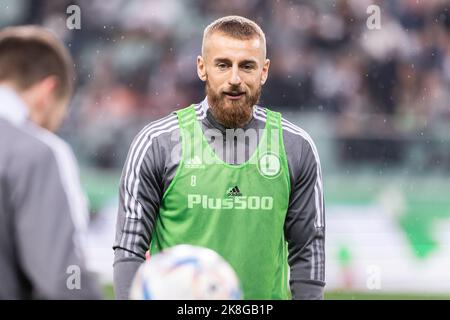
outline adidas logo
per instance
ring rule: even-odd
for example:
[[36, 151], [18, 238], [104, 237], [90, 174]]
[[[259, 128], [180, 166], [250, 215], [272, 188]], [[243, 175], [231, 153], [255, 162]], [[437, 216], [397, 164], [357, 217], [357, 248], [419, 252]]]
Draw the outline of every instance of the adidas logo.
[[240, 191], [238, 186], [233, 186], [235, 187], [230, 188], [227, 193], [227, 196], [230, 197], [242, 196], [242, 195], [241, 191]]
[[185, 163], [185, 167], [188, 168], [204, 168], [204, 165], [203, 165], [201, 160], [199, 156], [196, 155], [192, 158], [188, 159]]

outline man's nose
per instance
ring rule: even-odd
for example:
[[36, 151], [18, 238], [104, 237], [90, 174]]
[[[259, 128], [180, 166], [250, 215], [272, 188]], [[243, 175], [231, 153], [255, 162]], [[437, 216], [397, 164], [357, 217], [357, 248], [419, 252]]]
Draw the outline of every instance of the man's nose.
[[241, 79], [239, 73], [239, 68], [237, 66], [233, 66], [230, 79], [229, 80], [229, 84], [232, 85], [240, 85], [241, 83]]

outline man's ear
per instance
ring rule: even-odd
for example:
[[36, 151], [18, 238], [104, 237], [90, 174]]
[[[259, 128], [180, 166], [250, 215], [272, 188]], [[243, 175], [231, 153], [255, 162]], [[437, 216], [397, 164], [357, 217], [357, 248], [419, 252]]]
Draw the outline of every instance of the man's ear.
[[49, 114], [54, 110], [52, 101], [55, 96], [55, 93], [59, 84], [58, 78], [55, 76], [49, 76], [38, 82], [22, 92], [21, 96], [25, 102], [29, 109], [30, 113], [30, 118], [33, 122], [44, 128], [49, 118]]
[[262, 71], [261, 81], [261, 85], [264, 85], [268, 77], [270, 64], [270, 60], [268, 59], [266, 59], [263, 66]]
[[47, 108], [48, 103], [47, 103], [50, 98], [55, 96], [59, 83], [58, 78], [55, 76], [49, 76], [47, 77], [36, 84], [36, 94], [35, 96], [41, 105], [37, 107], [43, 108]]
[[28, 103], [31, 106], [39, 112], [43, 111], [47, 113], [46, 107], [47, 109], [48, 102], [51, 97], [55, 95], [57, 88], [59, 84], [58, 78], [55, 76], [48, 76], [40, 81], [34, 84], [29, 88], [23, 92], [23, 97]]
[[198, 56], [197, 59], [197, 73], [200, 80], [205, 81], [207, 80], [206, 69], [206, 67], [204, 59], [202, 56]]

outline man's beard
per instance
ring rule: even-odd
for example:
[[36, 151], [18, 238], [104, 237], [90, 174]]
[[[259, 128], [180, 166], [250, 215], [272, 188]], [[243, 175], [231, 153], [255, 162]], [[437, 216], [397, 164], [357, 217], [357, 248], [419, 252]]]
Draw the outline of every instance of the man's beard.
[[[241, 99], [235, 101], [229, 100], [223, 92], [218, 94], [211, 88], [208, 80], [207, 79], [205, 89], [211, 112], [215, 120], [227, 128], [243, 128], [251, 119], [254, 105], [258, 102], [261, 94], [261, 85], [253, 95], [247, 91]], [[228, 89], [228, 92], [242, 92], [239, 86], [233, 86]]]

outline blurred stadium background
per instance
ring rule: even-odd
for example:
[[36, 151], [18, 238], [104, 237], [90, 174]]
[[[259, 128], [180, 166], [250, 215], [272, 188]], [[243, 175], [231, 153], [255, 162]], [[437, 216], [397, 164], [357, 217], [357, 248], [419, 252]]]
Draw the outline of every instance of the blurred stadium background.
[[[284, 116], [309, 132], [315, 141], [320, 153], [324, 178], [326, 206], [326, 260], [327, 299], [403, 299], [450, 298], [450, 121], [450, 2], [442, 0], [403, 0], [393, 1], [339, 0], [333, 1], [243, 0], [128, 0], [82, 0], [78, 1], [52, 0], [0, 0], [0, 27], [24, 24], [40, 24], [52, 29], [63, 39], [75, 58], [77, 75], [77, 87], [68, 118], [59, 134], [73, 146], [81, 167], [82, 182], [90, 201], [91, 217], [88, 254], [91, 266], [96, 271], [111, 297], [113, 244], [119, 178], [128, 148], [134, 135], [147, 123], [172, 111], [203, 99], [203, 83], [196, 78], [195, 59], [200, 52], [202, 29], [219, 15], [238, 14], [254, 19], [266, 32], [271, 69], [269, 80], [263, 91], [261, 105], [283, 112]], [[81, 7], [81, 30], [70, 30], [66, 27], [67, 7], [72, 4]], [[381, 7], [381, 30], [370, 30], [367, 26], [367, 6], [375, 4]]]

